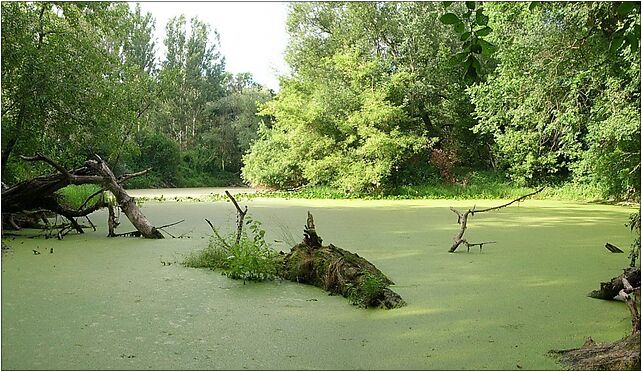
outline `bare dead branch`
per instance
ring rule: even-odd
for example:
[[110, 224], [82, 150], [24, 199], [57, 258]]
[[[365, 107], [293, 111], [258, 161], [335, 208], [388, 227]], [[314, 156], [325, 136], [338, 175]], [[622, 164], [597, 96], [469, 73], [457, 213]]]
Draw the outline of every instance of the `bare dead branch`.
[[497, 243], [496, 242], [468, 243], [463, 237], [467, 227], [467, 221], [469, 216], [474, 216], [474, 214], [496, 210], [509, 206], [514, 203], [523, 200], [540, 192], [545, 188], [543, 187], [531, 193], [519, 197], [507, 203], [494, 207], [477, 210], [475, 205], [472, 209], [468, 209], [464, 214], [450, 206], [450, 210], [459, 216], [457, 221], [460, 226], [459, 232], [455, 235], [453, 244], [449, 250], [451, 254], [462, 244], [466, 244], [469, 252], [470, 246], [479, 245], [481, 251], [483, 244]]
[[66, 176], [69, 179], [71, 179], [71, 175], [68, 170], [63, 167], [59, 164], [51, 159], [45, 156], [40, 153], [36, 153], [36, 155], [31, 157], [20, 155], [20, 159], [31, 162], [42, 161], [46, 162], [48, 164], [57, 170], [62, 174]]
[[83, 208], [88, 204], [91, 199], [105, 191], [104, 187], [103, 189], [102, 187], [101, 189], [92, 194], [88, 197], [86, 199], [83, 203], [78, 209], [82, 209]]
[[152, 169], [151, 167], [141, 171], [133, 173], [125, 174], [121, 176], [117, 179], [117, 182], [121, 184], [129, 180], [129, 179], [144, 175], [148, 173]]
[[157, 227], [157, 229], [160, 229], [170, 227], [181, 223], [185, 221], [184, 219], [182, 220], [168, 224]]
[[536, 194], [537, 194], [544, 190], [544, 187], [541, 187], [541, 188], [533, 192], [519, 197], [505, 204], [498, 206], [480, 210], [475, 210], [473, 207], [473, 213], [478, 213], [490, 211], [500, 209], [508, 206], [516, 202], [518, 202]]
[[229, 192], [230, 191], [225, 190], [226, 195], [230, 198], [234, 205], [237, 211], [237, 232], [235, 242], [236, 246], [240, 243], [241, 235], [242, 237], [243, 222], [248, 209], [246, 205], [244, 210], [242, 210], [235, 199]]

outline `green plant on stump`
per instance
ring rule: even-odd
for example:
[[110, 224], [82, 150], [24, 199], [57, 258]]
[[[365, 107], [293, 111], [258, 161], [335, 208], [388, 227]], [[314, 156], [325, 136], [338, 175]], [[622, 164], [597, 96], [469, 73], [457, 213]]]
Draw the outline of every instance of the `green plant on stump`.
[[386, 286], [386, 284], [382, 282], [380, 278], [368, 272], [364, 272], [357, 286], [351, 283], [346, 283], [347, 291], [346, 297], [355, 305], [366, 308], [374, 303], [376, 298], [380, 295], [382, 291]]
[[244, 281], [257, 281], [272, 280], [277, 277], [277, 268], [276, 259], [278, 255], [267, 243], [264, 238], [265, 230], [261, 229], [261, 222], [248, 218], [245, 224], [250, 231], [251, 238], [244, 230], [237, 245], [236, 240], [236, 233], [231, 233], [224, 237], [214, 228], [208, 246], [201, 251], [193, 253], [187, 257], [183, 264], [188, 267], [218, 269], [223, 269], [222, 274], [234, 279], [239, 279]]

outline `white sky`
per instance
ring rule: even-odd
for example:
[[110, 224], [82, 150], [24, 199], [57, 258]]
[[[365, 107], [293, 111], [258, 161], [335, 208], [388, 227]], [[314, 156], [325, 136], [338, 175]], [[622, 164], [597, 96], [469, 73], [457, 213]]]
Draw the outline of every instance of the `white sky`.
[[284, 2], [140, 2], [142, 12], [150, 12], [155, 19], [155, 32], [157, 49], [162, 58], [165, 54], [165, 49], [163, 43], [166, 25], [169, 19], [184, 13], [189, 25], [189, 19], [194, 16], [209, 24], [211, 28], [217, 30], [220, 36], [220, 52], [225, 58], [226, 70], [232, 73], [250, 72], [257, 82], [275, 90], [279, 89], [277, 75], [286, 74], [289, 70], [284, 60], [284, 53], [287, 42], [286, 22], [288, 3]]

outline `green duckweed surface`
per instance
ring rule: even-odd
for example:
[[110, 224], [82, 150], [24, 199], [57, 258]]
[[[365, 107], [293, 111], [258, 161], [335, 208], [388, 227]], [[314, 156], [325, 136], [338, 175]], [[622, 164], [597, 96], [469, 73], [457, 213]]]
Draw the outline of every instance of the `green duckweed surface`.
[[[612, 341], [627, 335], [631, 321], [623, 304], [590, 299], [585, 294], [616, 274], [629, 263], [625, 254], [610, 254], [603, 246], [606, 241], [627, 249], [633, 238], [624, 225], [632, 208], [531, 200], [512, 207], [471, 217], [466, 236], [472, 241], [494, 240], [499, 243], [452, 254], [446, 253], [458, 228], [456, 217], [447, 207], [495, 206], [501, 201], [370, 201], [257, 199], [246, 202], [253, 217], [262, 221], [269, 241], [282, 240], [284, 228], [298, 240], [309, 209], [314, 214], [317, 230], [326, 243], [332, 243], [369, 259], [397, 284], [393, 287], [409, 304], [396, 310], [364, 310], [350, 305], [344, 298], [329, 295], [317, 288], [289, 282], [246, 284], [223, 277], [219, 272], [187, 268], [177, 263], [165, 267], [160, 261], [180, 262], [187, 253], [205, 247], [210, 230], [204, 219], [233, 231], [235, 220], [233, 204], [224, 201], [209, 203], [144, 202], [143, 211], [157, 226], [186, 218], [186, 222], [169, 229], [173, 235], [187, 234], [189, 238], [155, 241], [133, 238], [106, 238], [106, 215], [101, 212], [92, 217], [99, 231], [67, 236], [64, 240], [17, 237], [3, 240], [13, 248], [2, 256], [2, 369], [234, 369], [414, 369], [526, 369], [560, 369], [546, 353], [551, 349], [578, 347], [589, 334], [598, 342]], [[130, 229], [123, 216], [120, 232]], [[288, 250], [284, 243], [273, 243], [276, 249]]]

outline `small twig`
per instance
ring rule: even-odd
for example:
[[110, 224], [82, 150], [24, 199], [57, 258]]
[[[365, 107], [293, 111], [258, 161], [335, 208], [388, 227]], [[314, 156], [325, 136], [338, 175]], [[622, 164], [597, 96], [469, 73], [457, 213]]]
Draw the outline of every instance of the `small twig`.
[[90, 225], [93, 230], [93, 231], [97, 231], [96, 227], [90, 219], [88, 215], [85, 215], [87, 216], [83, 216], [86, 218]]
[[168, 236], [169, 234], [171, 238], [176, 238], [176, 236], [175, 236], [166, 230], [161, 227], [157, 227], [157, 229], [162, 231], [168, 234]]
[[231, 248], [224, 238], [222, 237], [221, 236], [211, 222], [207, 219], [204, 220], [209, 224], [209, 225], [216, 236], [222, 245], [223, 244], [227, 249]]
[[100, 194], [106, 190], [103, 188], [100, 189], [88, 197], [84, 202], [78, 209], [78, 210], [82, 210], [89, 202], [92, 198]]
[[165, 225], [163, 225], [155, 228], [160, 229], [170, 227], [181, 223], [185, 221], [184, 219], [173, 223], [172, 223]]
[[211, 222], [206, 218], [205, 219], [205, 220], [209, 225], [213, 231], [217, 231], [216, 230]]
[[470, 248], [471, 247], [475, 246], [479, 246], [480, 250], [480, 252], [482, 251], [484, 243], [485, 244], [494, 244], [498, 242], [494, 241], [490, 241], [475, 243], [470, 243], [463, 239], [462, 241], [467, 247], [467, 252], [469, 252]]

